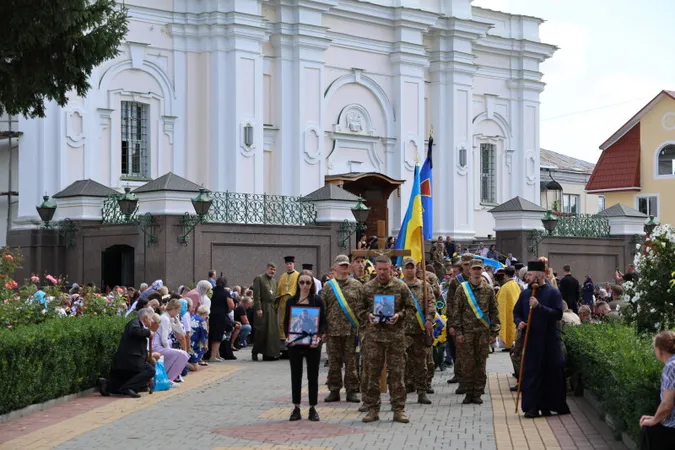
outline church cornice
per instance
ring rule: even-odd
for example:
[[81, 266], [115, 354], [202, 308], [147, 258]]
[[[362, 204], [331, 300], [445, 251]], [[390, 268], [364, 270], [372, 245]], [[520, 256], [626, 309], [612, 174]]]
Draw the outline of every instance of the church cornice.
[[474, 45], [475, 50], [486, 53], [512, 57], [529, 58], [542, 62], [551, 57], [558, 47], [548, 44], [521, 39], [512, 39], [488, 35], [479, 39]]

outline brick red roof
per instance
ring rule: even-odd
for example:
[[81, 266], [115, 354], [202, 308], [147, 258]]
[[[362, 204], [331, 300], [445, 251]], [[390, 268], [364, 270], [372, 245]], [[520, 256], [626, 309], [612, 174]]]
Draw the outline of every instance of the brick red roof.
[[604, 149], [586, 186], [586, 190], [598, 192], [618, 190], [635, 190], [640, 188], [640, 122], [638, 121], [634, 126], [610, 146]]

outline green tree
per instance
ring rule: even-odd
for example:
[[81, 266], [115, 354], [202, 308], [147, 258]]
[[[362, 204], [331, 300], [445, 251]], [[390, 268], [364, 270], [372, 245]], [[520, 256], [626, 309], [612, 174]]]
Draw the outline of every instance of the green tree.
[[0, 113], [22, 114], [28, 117], [45, 117], [45, 100], [53, 100], [63, 107], [67, 102], [67, 93], [73, 90], [80, 96], [85, 96], [90, 86], [88, 80], [93, 68], [118, 55], [118, 49], [128, 30], [127, 10], [118, 6], [114, 0], [0, 0]]

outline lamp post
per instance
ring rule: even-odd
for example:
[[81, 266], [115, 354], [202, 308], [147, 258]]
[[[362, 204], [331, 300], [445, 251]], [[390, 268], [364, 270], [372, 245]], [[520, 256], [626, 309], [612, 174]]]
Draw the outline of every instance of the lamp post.
[[158, 237], [153, 234], [153, 229], [155, 225], [155, 218], [149, 212], [140, 216], [136, 215], [138, 208], [138, 197], [132, 192], [130, 187], [124, 187], [124, 193], [117, 196], [116, 202], [123, 217], [122, 217], [119, 224], [129, 224], [137, 226], [143, 232], [147, 247], [158, 242]]
[[48, 195], [43, 195], [43, 201], [36, 209], [43, 223], [40, 228], [48, 230], [53, 230], [57, 231], [59, 235], [63, 236], [66, 240], [66, 246], [69, 248], [75, 247], [74, 234], [76, 230], [72, 221], [67, 218], [61, 221], [57, 222], [52, 221], [58, 205], [53, 201], [52, 201]]
[[553, 233], [557, 225], [558, 218], [554, 215], [551, 210], [547, 210], [544, 216], [541, 220], [545, 230], [545, 232], [538, 230], [531, 230], [529, 238], [532, 242], [532, 244], [529, 248], [529, 251], [536, 256], [538, 255], [538, 246], [541, 241], [547, 236], [552, 236]]
[[542, 219], [542, 223], [549, 236], [551, 236], [557, 225], [558, 218], [553, 215], [551, 210], [547, 210], [546, 213]]
[[648, 220], [645, 224], [644, 226], [644, 230], [648, 238], [654, 230], [658, 224], [653, 215], [650, 215]]
[[127, 219], [131, 217], [136, 211], [138, 206], [138, 199], [135, 194], [132, 193], [129, 187], [124, 187], [124, 193], [117, 200], [118, 205], [122, 213]]
[[190, 232], [191, 234], [198, 224], [206, 222], [208, 214], [213, 202], [213, 199], [209, 193], [204, 188], [200, 188], [199, 193], [196, 197], [191, 200], [196, 215], [191, 215], [187, 212], [180, 220], [180, 224], [183, 228], [182, 234], [178, 236], [178, 242], [184, 245], [188, 244]]
[[358, 231], [363, 231], [368, 228], [365, 224], [370, 212], [370, 208], [365, 205], [362, 198], [360, 196], [357, 203], [351, 210], [356, 221], [355, 223], [346, 220], [340, 225], [339, 232], [339, 244], [340, 248], [347, 248], [350, 237]]

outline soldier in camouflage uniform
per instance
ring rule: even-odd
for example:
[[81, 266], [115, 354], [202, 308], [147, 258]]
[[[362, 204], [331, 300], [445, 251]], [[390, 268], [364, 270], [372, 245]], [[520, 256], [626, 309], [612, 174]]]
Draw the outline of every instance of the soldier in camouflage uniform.
[[[486, 363], [489, 353], [489, 344], [494, 343], [501, 327], [498, 312], [498, 307], [492, 286], [483, 279], [482, 274], [484, 268], [482, 260], [474, 259], [471, 264], [471, 275], [469, 280], [464, 282], [456, 291], [454, 305], [456, 311], [451, 322], [456, 334], [457, 354], [463, 365], [462, 381], [467, 391], [462, 404], [483, 404], [481, 396], [484, 392], [486, 381]], [[487, 321], [487, 326], [478, 318], [470, 303], [471, 299], [464, 286], [472, 293], [477, 303], [477, 307]]]
[[[439, 280], [433, 270], [433, 266], [427, 263], [426, 268], [426, 277], [428, 285], [431, 287], [434, 299], [434, 307], [436, 301], [441, 295], [441, 289]], [[434, 389], [431, 387], [435, 369], [435, 364], [433, 358], [433, 347], [426, 347], [427, 355], [426, 361], [427, 369], [427, 388], [426, 393], [431, 394], [435, 393]], [[416, 267], [416, 277], [421, 280], [423, 275], [422, 274], [421, 262]]]
[[[455, 299], [455, 295], [460, 283], [469, 279], [471, 262], [473, 259], [473, 254], [467, 253], [460, 256], [461, 272], [453, 278], [450, 282], [446, 298], [446, 303], [448, 324], [447, 325], [448, 339], [455, 339], [455, 331], [451, 324], [453, 318], [456, 314]], [[454, 377], [447, 381], [449, 384], [460, 383], [455, 393], [459, 395], [466, 393], [466, 389], [462, 382], [462, 371], [463, 367], [460, 355], [456, 351], [456, 357], [454, 363]]]
[[430, 253], [431, 259], [431, 264], [435, 273], [437, 277], [442, 277], [444, 274], [444, 265], [445, 245], [443, 241], [438, 241], [434, 243], [433, 242]]
[[362, 256], [356, 256], [352, 258], [350, 270], [353, 278], [357, 280], [363, 284], [367, 283], [371, 278], [369, 274], [365, 270], [365, 258]]
[[[406, 357], [405, 352], [405, 328], [406, 310], [411, 301], [408, 288], [398, 279], [392, 278], [390, 257], [378, 256], [376, 260], [376, 278], [364, 285], [362, 300], [357, 307], [359, 321], [365, 324], [365, 336], [362, 348], [363, 357], [367, 362], [364, 372], [365, 382], [364, 402], [369, 408], [368, 413], [362, 420], [367, 423], [379, 420], [380, 400], [380, 376], [386, 362], [390, 400], [394, 414], [394, 421], [407, 424], [409, 420], [405, 413], [406, 392], [404, 382], [404, 377]], [[375, 296], [394, 296], [394, 313], [391, 323], [378, 323], [374, 312]]]
[[[432, 404], [427, 395], [427, 359], [430, 348], [426, 346], [425, 336], [432, 331], [436, 311], [435, 300], [430, 284], [426, 284], [426, 297], [427, 301], [425, 322], [424, 329], [420, 326], [414, 301], [406, 312], [405, 326], [407, 359], [406, 366], [406, 385], [418, 393], [418, 404]], [[408, 257], [403, 260], [403, 269], [404, 281], [417, 301], [422, 312], [424, 311], [424, 284], [416, 276], [416, 269], [415, 262], [412, 258]], [[412, 392], [408, 388], [406, 392]]]
[[[347, 402], [361, 402], [358, 395], [359, 383], [356, 367], [356, 350], [357, 328], [353, 327], [339, 303], [331, 282], [327, 283], [322, 291], [322, 296], [326, 305], [328, 348], [328, 388], [330, 392], [324, 401], [329, 402], [340, 401], [340, 391], [343, 386], [342, 366], [344, 362], [344, 384]], [[345, 255], [338, 255], [335, 260], [334, 265], [336, 272], [335, 280], [352, 312], [356, 315], [355, 310], [362, 297], [362, 284], [354, 278], [349, 277], [349, 258]]]

